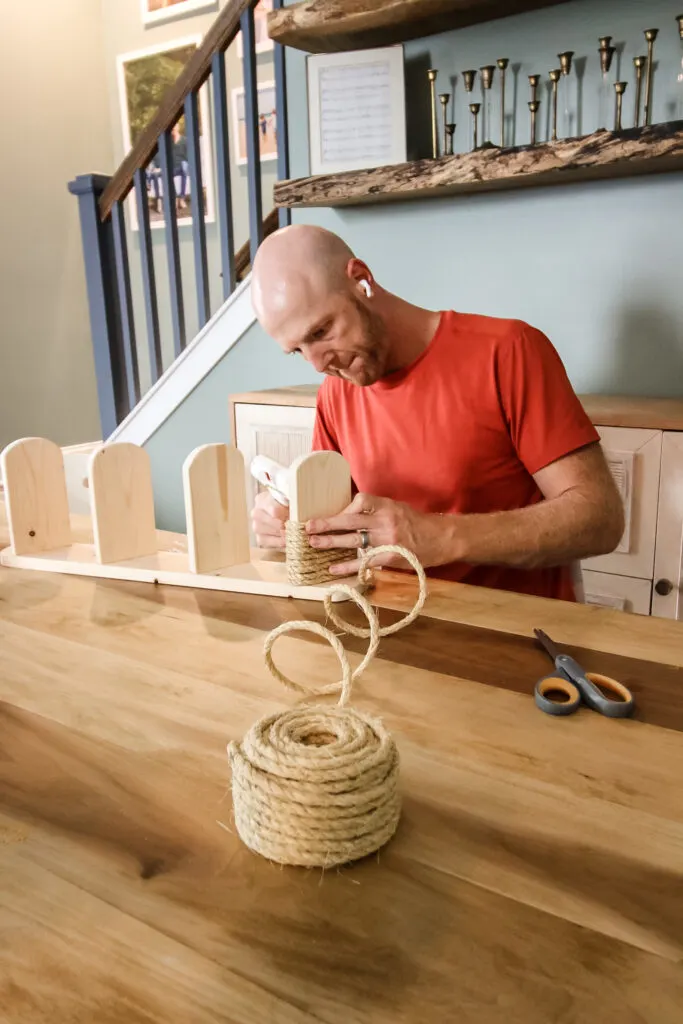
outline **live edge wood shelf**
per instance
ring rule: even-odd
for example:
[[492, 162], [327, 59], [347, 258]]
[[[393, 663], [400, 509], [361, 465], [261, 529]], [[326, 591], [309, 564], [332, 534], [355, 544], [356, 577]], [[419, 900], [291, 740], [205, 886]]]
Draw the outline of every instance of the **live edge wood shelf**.
[[277, 182], [274, 191], [275, 205], [283, 207], [346, 206], [547, 185], [668, 172], [683, 169], [683, 120], [617, 132], [601, 130], [587, 136], [537, 145], [502, 150], [494, 147], [434, 160], [430, 159], [370, 169]]
[[271, 38], [281, 44], [315, 53], [322, 53], [389, 45], [512, 15], [557, 5], [568, 0], [305, 0], [268, 14], [268, 32]]

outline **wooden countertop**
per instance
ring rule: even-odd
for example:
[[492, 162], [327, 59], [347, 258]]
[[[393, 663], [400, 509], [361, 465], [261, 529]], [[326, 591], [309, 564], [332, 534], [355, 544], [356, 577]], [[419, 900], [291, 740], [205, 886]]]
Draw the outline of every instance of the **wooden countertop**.
[[[316, 604], [0, 570], [0, 933], [6, 936], [0, 980], [0, 1020], [48, 1024], [230, 1024], [550, 1024], [555, 1021], [679, 1024], [683, 995], [683, 626], [679, 623], [435, 582], [424, 614], [414, 626], [386, 640], [355, 694], [358, 707], [381, 714], [400, 746], [404, 808], [398, 834], [378, 857], [329, 873], [275, 867], [243, 847], [232, 826], [226, 742], [242, 735], [257, 717], [290, 702], [263, 668], [263, 633], [284, 619], [321, 615]], [[532, 687], [550, 665], [529, 639], [534, 625], [574, 648], [589, 668], [614, 674], [634, 688], [639, 706], [635, 721], [609, 721], [587, 710], [565, 720], [546, 717], [533, 706]], [[332, 677], [334, 657], [316, 638], [304, 635], [279, 640], [277, 661], [305, 684]], [[384, 573], [375, 600], [389, 610], [408, 606], [415, 591], [410, 577]], [[8, 542], [0, 516], [0, 544]]]
[[[666, 430], [683, 430], [683, 399], [643, 398], [624, 396], [580, 395], [581, 400], [593, 423], [600, 426], [616, 426]], [[314, 407], [319, 385], [309, 384], [231, 395], [231, 403], [266, 404]]]

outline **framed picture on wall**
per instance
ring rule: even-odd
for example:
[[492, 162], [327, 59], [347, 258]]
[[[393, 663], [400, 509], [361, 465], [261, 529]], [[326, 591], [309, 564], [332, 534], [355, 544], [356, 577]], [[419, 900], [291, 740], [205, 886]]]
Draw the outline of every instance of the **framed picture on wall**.
[[310, 161], [312, 175], [376, 167], [406, 161], [406, 121], [403, 47], [399, 45], [359, 51], [308, 55], [307, 61]]
[[[277, 159], [277, 125], [275, 81], [269, 81], [258, 84], [258, 110], [260, 150], [260, 158], [263, 162]], [[238, 165], [247, 164], [247, 146], [244, 89], [240, 87], [232, 90], [233, 124], [235, 160]]]
[[[195, 36], [120, 55], [117, 59], [118, 83], [124, 153], [127, 153], [155, 116], [167, 88], [172, 85], [195, 52], [201, 41], [201, 36]], [[176, 211], [179, 225], [191, 223], [193, 205], [196, 201], [190, 177], [184, 117], [181, 117], [173, 131], [174, 178]], [[207, 87], [203, 86], [199, 96], [200, 145], [203, 184], [203, 205], [207, 223], [215, 219], [211, 149], [211, 125]], [[152, 228], [164, 227], [164, 199], [160, 160], [156, 155], [146, 170], [147, 198]], [[129, 203], [132, 230], [138, 230], [137, 208], [134, 194]]]
[[173, 19], [205, 11], [218, 10], [218, 0], [140, 0], [143, 25], [153, 25]]
[[[267, 26], [267, 18], [268, 12], [273, 10], [273, 0], [260, 0], [254, 11], [255, 43], [255, 50], [257, 54], [268, 52], [273, 50], [273, 42], [268, 35]], [[239, 32], [237, 38], [237, 51], [240, 61], [243, 57], [243, 44], [242, 33]]]

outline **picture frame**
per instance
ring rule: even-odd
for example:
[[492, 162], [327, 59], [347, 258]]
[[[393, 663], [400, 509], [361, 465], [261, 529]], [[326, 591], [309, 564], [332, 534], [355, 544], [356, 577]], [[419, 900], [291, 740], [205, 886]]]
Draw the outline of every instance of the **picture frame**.
[[[277, 160], [277, 121], [275, 80], [258, 83], [259, 131], [261, 162]], [[246, 136], [246, 124], [243, 86], [232, 89], [232, 117], [234, 158], [237, 165], [247, 165]]]
[[404, 56], [403, 46], [397, 45], [366, 50], [324, 54], [311, 54], [307, 56], [310, 174], [315, 175], [363, 169], [405, 162], [407, 157]]
[[[267, 26], [267, 16], [269, 12], [273, 10], [273, 0], [260, 0], [254, 11], [255, 43], [255, 50], [256, 54], [271, 52], [274, 46], [273, 41], [268, 35]], [[242, 32], [240, 31], [237, 36], [237, 50], [238, 58], [242, 60], [244, 54]]]
[[207, 11], [218, 9], [218, 0], [140, 0], [142, 21], [145, 26], [155, 25]]
[[[175, 80], [201, 43], [201, 35], [193, 35], [119, 55], [117, 59], [117, 77], [124, 153], [128, 152], [141, 132], [153, 118], [166, 88]], [[215, 218], [210, 106], [206, 84], [199, 93], [200, 147], [205, 221], [210, 224]], [[176, 204], [178, 226], [192, 224], [192, 188], [187, 157], [187, 141], [184, 137], [184, 116], [177, 122], [180, 130], [174, 141]], [[163, 213], [164, 196], [158, 155], [147, 167], [147, 194], [150, 211], [150, 225], [152, 229], [164, 228], [165, 224]], [[129, 199], [130, 226], [133, 231], [139, 230], [136, 200], [134, 192]]]

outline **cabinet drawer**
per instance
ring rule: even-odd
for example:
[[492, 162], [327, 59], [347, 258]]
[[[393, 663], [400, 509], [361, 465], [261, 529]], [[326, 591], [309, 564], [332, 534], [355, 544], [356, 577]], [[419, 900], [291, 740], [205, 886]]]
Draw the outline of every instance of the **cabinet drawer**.
[[650, 615], [652, 581], [611, 574], [584, 570], [582, 574], [584, 595], [584, 603], [595, 604], [644, 615]]
[[622, 496], [625, 510], [626, 528], [618, 548], [610, 554], [585, 560], [581, 569], [651, 580], [653, 576], [662, 439], [661, 431], [628, 428], [598, 427], [603, 448]]

